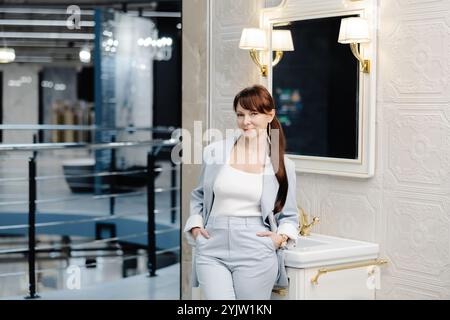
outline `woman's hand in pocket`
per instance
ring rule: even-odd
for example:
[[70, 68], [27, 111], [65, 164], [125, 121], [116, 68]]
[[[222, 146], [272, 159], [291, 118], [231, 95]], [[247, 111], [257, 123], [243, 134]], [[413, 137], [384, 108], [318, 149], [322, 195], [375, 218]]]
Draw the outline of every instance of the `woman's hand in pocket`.
[[269, 231], [265, 231], [261, 232], [258, 232], [257, 235], [261, 237], [270, 237], [274, 244], [276, 249], [280, 248], [281, 245], [283, 241], [283, 239], [279, 234]]
[[191, 229], [191, 233], [195, 241], [200, 234], [207, 239], [211, 238], [210, 237], [208, 233], [204, 228], [199, 227], [195, 227]]

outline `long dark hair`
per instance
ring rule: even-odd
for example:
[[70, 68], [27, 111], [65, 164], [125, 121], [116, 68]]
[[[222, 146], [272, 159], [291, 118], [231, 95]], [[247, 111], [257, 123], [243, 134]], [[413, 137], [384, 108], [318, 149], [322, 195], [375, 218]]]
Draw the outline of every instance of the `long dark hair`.
[[[279, 134], [278, 137], [278, 152], [270, 150], [270, 156], [273, 167], [278, 169], [275, 174], [279, 184], [279, 187], [273, 211], [275, 213], [281, 212], [286, 202], [288, 187], [288, 183], [284, 161], [285, 146], [286, 142], [282, 126], [275, 115], [273, 119], [268, 126], [268, 134], [271, 142], [272, 138], [270, 135], [272, 129], [278, 129]], [[242, 90], [235, 96], [233, 104], [235, 113], [238, 105], [247, 110], [267, 114], [273, 109], [275, 109], [275, 104], [271, 95], [267, 89], [260, 85], [253, 85]], [[269, 147], [272, 148], [272, 142]]]

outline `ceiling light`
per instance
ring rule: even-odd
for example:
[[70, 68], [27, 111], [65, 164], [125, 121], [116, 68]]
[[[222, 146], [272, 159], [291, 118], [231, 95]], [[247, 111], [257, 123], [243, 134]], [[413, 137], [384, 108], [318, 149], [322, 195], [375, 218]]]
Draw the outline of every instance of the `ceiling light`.
[[91, 54], [88, 48], [84, 48], [80, 50], [79, 54], [79, 58], [81, 62], [86, 63], [90, 63], [91, 59]]
[[0, 48], [0, 63], [9, 63], [14, 61], [16, 56], [15, 54], [15, 50], [11, 48]]

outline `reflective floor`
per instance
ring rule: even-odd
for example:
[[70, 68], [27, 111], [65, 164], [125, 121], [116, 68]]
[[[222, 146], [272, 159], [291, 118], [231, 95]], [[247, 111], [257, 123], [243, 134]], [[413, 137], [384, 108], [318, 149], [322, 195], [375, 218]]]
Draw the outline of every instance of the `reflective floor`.
[[[157, 271], [157, 276], [151, 278], [144, 275], [131, 276], [124, 279], [107, 281], [107, 283], [83, 287], [79, 290], [75, 289], [71, 290], [49, 291], [45, 291], [39, 292], [40, 299], [47, 300], [140, 300], [178, 300], [180, 296], [179, 288], [180, 264], [178, 263]], [[23, 299], [23, 296], [14, 296], [16, 297], [0, 298], [1, 299]]]
[[[147, 278], [147, 259], [145, 250], [139, 249], [129, 251], [105, 245], [104, 250], [71, 252], [70, 258], [60, 253], [50, 253], [42, 254], [36, 263], [38, 287], [37, 292], [44, 299], [179, 299], [180, 276], [179, 271], [179, 253], [164, 253], [158, 256], [158, 277]], [[91, 194], [72, 194], [65, 180], [55, 181], [45, 180], [38, 183], [38, 199], [69, 197], [80, 197], [75, 201], [65, 201], [38, 205], [39, 212], [52, 213], [71, 213], [91, 215], [109, 215], [109, 199], [93, 200]], [[0, 298], [14, 298], [21, 299], [28, 294], [28, 268], [24, 255], [0, 255]], [[131, 217], [137, 221], [146, 220], [146, 196], [117, 199], [115, 206], [115, 213], [141, 213]], [[155, 216], [156, 223], [179, 227], [179, 211], [173, 224], [168, 210], [171, 206], [170, 199], [170, 192], [157, 193], [155, 207], [162, 212]], [[0, 183], [0, 202], [27, 200], [27, 183]], [[47, 157], [39, 165], [39, 175], [54, 175], [63, 174], [59, 157]], [[0, 178], [27, 176], [23, 166], [19, 165], [15, 171], [7, 168], [13, 159], [3, 159], [0, 163]], [[26, 238], [20, 237], [4, 237], [0, 237], [0, 250], [27, 246]], [[158, 187], [170, 187], [170, 172], [166, 171], [160, 174], [154, 183]], [[27, 205], [0, 206], [0, 214], [11, 212], [27, 212]], [[61, 236], [38, 235], [38, 239], [44, 244], [53, 243], [61, 243]], [[71, 237], [72, 243], [86, 241], [86, 238]], [[160, 162], [164, 170], [170, 168], [170, 163]], [[79, 280], [73, 281], [75, 274], [79, 274]], [[177, 177], [177, 186], [179, 186], [179, 177]]]

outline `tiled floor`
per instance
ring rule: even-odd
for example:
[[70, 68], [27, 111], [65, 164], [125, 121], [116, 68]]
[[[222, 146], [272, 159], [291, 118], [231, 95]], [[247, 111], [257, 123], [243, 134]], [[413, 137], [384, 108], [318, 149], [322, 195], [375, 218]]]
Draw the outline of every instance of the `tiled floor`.
[[[96, 269], [90, 268], [81, 268], [81, 275], [82, 281], [81, 290], [62, 290], [68, 275], [66, 271], [68, 262], [72, 265], [84, 265], [85, 260], [75, 258], [64, 264], [52, 261], [48, 262], [42, 261], [38, 263], [37, 269], [50, 269], [56, 266], [61, 270], [44, 272], [40, 275], [39, 294], [45, 299], [179, 299], [180, 276], [178, 264], [158, 270], [158, 277], [148, 279], [144, 274], [121, 279], [122, 269], [122, 257], [98, 258]], [[109, 215], [109, 199], [95, 200], [88, 194], [73, 194], [64, 180], [47, 180], [38, 182], [38, 199], [42, 199], [70, 197], [82, 197], [77, 200], [38, 205], [38, 212], [53, 213], [71, 213], [91, 215]], [[27, 266], [23, 263], [2, 263], [0, 258], [0, 297], [4, 298], [13, 296], [23, 298], [23, 294], [27, 292], [28, 286]], [[115, 214], [128, 213], [140, 213], [131, 219], [146, 220], [146, 196], [141, 196], [117, 199], [115, 207]], [[4, 183], [0, 181], [0, 202], [27, 200], [27, 182]], [[13, 177], [26, 177], [26, 157], [19, 159], [0, 159], [0, 178]], [[163, 210], [170, 208], [170, 191], [156, 194], [156, 209], [161, 210], [162, 214], [155, 214], [156, 223], [179, 227], [179, 211], [176, 215], [176, 221], [172, 224], [168, 210]], [[38, 175], [58, 175], [62, 174], [61, 162], [63, 157], [58, 153], [52, 156], [41, 157], [38, 167]], [[155, 181], [156, 187], [170, 187], [170, 171], [165, 171]], [[12, 205], [0, 206], [0, 212], [27, 212], [27, 205]], [[145, 252], [142, 257], [138, 258], [138, 272], [145, 272], [146, 268]], [[3, 273], [24, 272], [20, 276], [1, 277]], [[170, 168], [170, 163], [159, 163], [166, 169]], [[176, 183], [179, 187], [179, 174]]]

